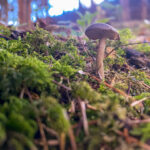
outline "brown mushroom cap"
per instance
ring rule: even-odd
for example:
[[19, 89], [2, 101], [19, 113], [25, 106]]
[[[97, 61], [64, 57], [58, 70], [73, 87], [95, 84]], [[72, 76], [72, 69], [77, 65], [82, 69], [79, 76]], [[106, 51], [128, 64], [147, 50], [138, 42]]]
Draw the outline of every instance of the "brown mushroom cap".
[[116, 29], [109, 25], [104, 23], [95, 23], [97, 24], [93, 24], [88, 27], [87, 28], [85, 32], [86, 36], [90, 39], [96, 40], [97, 39], [107, 38], [111, 40], [118, 40], [120, 39], [119, 34]]

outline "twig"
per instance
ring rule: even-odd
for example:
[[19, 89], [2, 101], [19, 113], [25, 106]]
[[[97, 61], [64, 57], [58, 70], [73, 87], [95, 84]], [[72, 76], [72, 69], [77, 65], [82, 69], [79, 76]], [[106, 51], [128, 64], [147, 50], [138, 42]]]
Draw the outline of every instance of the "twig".
[[145, 76], [150, 79], [150, 76], [148, 75]]
[[[39, 117], [37, 115], [36, 118], [39, 128], [42, 140], [43, 144], [44, 150], [48, 150], [48, 146], [46, 138], [42, 124], [42, 123]], [[32, 104], [33, 102], [32, 97], [28, 89], [26, 87], [26, 92], [28, 96], [30, 101], [31, 101]], [[36, 107], [34, 107], [36, 113], [36, 115], [38, 111]]]
[[[48, 140], [47, 143], [49, 146], [55, 146], [59, 145], [59, 141], [57, 140]], [[44, 143], [43, 142], [38, 140], [34, 140], [35, 144], [39, 145], [44, 146]]]
[[81, 101], [78, 97], [78, 102], [80, 106], [82, 117], [83, 126], [85, 134], [88, 135], [89, 135], [88, 124], [86, 113], [86, 106], [84, 101]]
[[71, 91], [71, 88], [64, 85], [54, 80], [53, 79], [53, 83], [54, 83], [63, 88], [69, 91]]
[[[92, 120], [88, 122], [88, 125], [96, 125], [98, 122], [98, 120]], [[73, 130], [74, 129], [79, 127], [81, 125], [79, 123], [77, 124], [72, 125]]]
[[59, 136], [57, 132], [52, 129], [48, 128], [45, 124], [42, 124], [44, 129], [49, 133], [52, 135], [56, 136], [58, 139]]
[[[136, 99], [135, 99], [131, 96], [128, 95], [124, 92], [116, 88], [105, 82], [103, 82], [105, 86], [106, 86], [111, 89], [115, 92], [125, 97], [126, 98], [128, 98], [132, 101], [136, 101]], [[89, 76], [95, 80], [99, 83], [102, 83], [102, 81], [98, 78], [90, 74], [85, 72], [85, 74]]]
[[113, 86], [115, 83], [116, 78], [116, 74], [114, 74], [114, 76], [111, 81], [110, 85]]
[[128, 124], [130, 125], [135, 124], [139, 124], [146, 123], [150, 123], [150, 118], [146, 119], [140, 120], [129, 120], [128, 118], [127, 123]]
[[147, 43], [150, 44], [150, 42], [138, 42], [134, 43], [130, 43], [122, 45], [119, 46], [125, 46], [132, 45], [143, 44]]
[[25, 90], [25, 89], [24, 87], [21, 91], [19, 98], [20, 97], [21, 100], [24, 96]]
[[98, 109], [93, 106], [89, 104], [86, 104], [86, 106], [87, 108], [92, 110], [97, 111]]
[[40, 133], [42, 138], [42, 140], [44, 144], [43, 147], [44, 145], [44, 150], [48, 150], [48, 146], [46, 138], [43, 127], [41, 121], [39, 117], [37, 117], [37, 121], [39, 126]]
[[75, 136], [74, 136], [72, 128], [69, 129], [69, 134], [68, 132], [71, 144], [72, 150], [77, 150], [77, 146], [75, 140]]
[[48, 140], [47, 143], [49, 146], [57, 146], [59, 144], [58, 140]]
[[[127, 139], [128, 143], [130, 140], [130, 143], [135, 143], [146, 150], [150, 150], [150, 146], [140, 141], [135, 138], [128, 135], [128, 141]], [[123, 132], [119, 131], [116, 131], [117, 134], [122, 136], [126, 138], [127, 138], [127, 134], [126, 136]]]
[[130, 94], [131, 84], [131, 82], [129, 82], [127, 92], [128, 96]]
[[[149, 43], [150, 45], [150, 42], [139, 42], [135, 43], [131, 43], [123, 45], [120, 45], [120, 47], [132, 45], [141, 44]], [[118, 49], [118, 46], [114, 48], [105, 56], [105, 58], [109, 56], [117, 47]]]
[[65, 150], [65, 146], [66, 140], [65, 141], [66, 137], [66, 134], [65, 133], [61, 133], [60, 138], [60, 150]]
[[[70, 125], [68, 132], [69, 137], [70, 139], [72, 150], [77, 150], [77, 147], [74, 134], [72, 127]], [[65, 111], [65, 116], [68, 121], [69, 119], [69, 117], [67, 113]]]
[[150, 97], [146, 97], [140, 100], [137, 100], [132, 103], [131, 104], [132, 107], [134, 107], [134, 106], [139, 104], [143, 102], [149, 98]]
[[71, 113], [75, 113], [75, 102], [73, 101], [71, 101], [71, 107], [69, 109], [70, 114]]
[[149, 89], [150, 89], [150, 86], [144, 83], [144, 81], [140, 82], [143, 86]]

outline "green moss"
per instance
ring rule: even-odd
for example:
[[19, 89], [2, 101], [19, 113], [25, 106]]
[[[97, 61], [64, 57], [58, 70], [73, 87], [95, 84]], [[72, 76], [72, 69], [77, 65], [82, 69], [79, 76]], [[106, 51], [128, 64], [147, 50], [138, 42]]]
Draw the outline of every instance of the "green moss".
[[77, 82], [79, 83], [74, 83], [72, 86], [73, 89], [72, 94], [73, 96], [77, 98], [79, 97], [84, 100], [88, 100], [90, 102], [94, 102], [100, 100], [101, 98], [100, 94], [91, 88], [89, 84], [86, 82]]
[[0, 87], [0, 91], [1, 99], [6, 99], [11, 95], [19, 95], [21, 91], [23, 88], [27, 88], [31, 90], [32, 91], [40, 93], [44, 91], [47, 92], [51, 93], [51, 86], [52, 88], [52, 85], [54, 90], [55, 85], [54, 87], [52, 83], [52, 79], [51, 74], [49, 70], [49, 66], [40, 61], [36, 58], [32, 57], [24, 58], [23, 57], [12, 54], [6, 51], [0, 51], [0, 68], [1, 66], [0, 75], [0, 84], [4, 86], [2, 86]]
[[134, 76], [135, 80], [140, 81], [144, 81], [145, 84], [150, 85], [150, 79], [147, 77], [146, 76], [145, 72], [144, 72], [140, 70], [135, 70], [131, 72], [131, 76]]
[[46, 52], [49, 51], [50, 48], [54, 46], [56, 42], [55, 42], [54, 38], [49, 32], [37, 27], [38, 28], [31, 33], [27, 33], [27, 34], [24, 40], [24, 43], [30, 47], [28, 48], [29, 54], [31, 54], [35, 51], [42, 55], [46, 55]]
[[9, 37], [11, 34], [11, 33], [10, 29], [4, 26], [1, 26], [0, 24], [0, 34], [4, 35]]
[[45, 98], [43, 99], [45, 108], [46, 108], [46, 112], [47, 116], [48, 117], [46, 123], [47, 121], [48, 126], [52, 128], [59, 133], [66, 132], [64, 133], [68, 132], [70, 125], [69, 121], [65, 113], [66, 113], [65, 110], [54, 98], [48, 97], [49, 98]]
[[[33, 139], [38, 128], [35, 120], [35, 113], [34, 115], [30, 115], [33, 113], [33, 110], [30, 103], [26, 100], [22, 100], [15, 97], [12, 97], [12, 98], [0, 106], [0, 118], [1, 122], [0, 127], [1, 130], [0, 147], [4, 149], [11, 144], [13, 148], [17, 148], [15, 149], [22, 147], [23, 150], [24, 148], [24, 146], [31, 147], [29, 146], [33, 147], [34, 146], [33, 141]], [[15, 141], [16, 144], [12, 144], [13, 142], [11, 141]], [[27, 140], [23, 140], [23, 138], [25, 139]], [[22, 137], [21, 139], [19, 138]], [[18, 143], [20, 144], [17, 144]]]
[[135, 127], [131, 132], [132, 135], [137, 136], [141, 136], [141, 140], [144, 142], [148, 140], [150, 137], [149, 133], [150, 131], [150, 123], [147, 123], [139, 125], [139, 127]]
[[119, 31], [120, 37], [120, 39], [121, 43], [126, 44], [130, 43], [129, 42], [129, 40], [133, 39], [135, 37], [132, 31], [128, 28], [124, 29], [123, 29]]
[[147, 43], [143, 43], [145, 44], [139, 44], [135, 46], [134, 46], [136, 50], [146, 53], [150, 53], [150, 45]]

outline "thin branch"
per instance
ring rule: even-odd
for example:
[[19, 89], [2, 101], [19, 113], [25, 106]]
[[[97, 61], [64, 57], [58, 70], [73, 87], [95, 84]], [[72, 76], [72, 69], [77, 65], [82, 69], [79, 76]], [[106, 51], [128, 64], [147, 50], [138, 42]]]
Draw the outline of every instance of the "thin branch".
[[[124, 92], [116, 88], [105, 82], [103, 82], [105, 86], [106, 86], [111, 89], [115, 92], [125, 97], [126, 98], [130, 99], [132, 101], [136, 101], [136, 99], [135, 99], [131, 96], [128, 95]], [[86, 72], [83, 73], [85, 74], [97, 81], [98, 83], [102, 83], [102, 81], [98, 78]]]
[[72, 150], [77, 150], [77, 146], [75, 141], [75, 137], [72, 129], [70, 126], [69, 133], [68, 132], [71, 144]]
[[44, 129], [50, 134], [56, 136], [58, 139], [59, 136], [57, 132], [52, 129], [48, 128], [45, 124], [42, 124]]
[[143, 44], [147, 43], [150, 44], [150, 42], [138, 42], [134, 43], [130, 43], [122, 45], [120, 46], [127, 46], [132, 45]]
[[59, 141], [60, 145], [60, 150], [65, 150], [65, 146], [66, 140], [65, 141], [66, 137], [66, 134], [65, 133], [61, 133], [60, 138], [60, 143]]
[[[55, 146], [59, 145], [59, 141], [57, 140], [48, 140], [47, 143], [49, 146]], [[34, 140], [34, 143], [38, 145], [44, 146], [44, 143], [43, 142], [38, 140]]]
[[[73, 130], [71, 126], [69, 128], [68, 134], [69, 136], [72, 149], [73, 150], [77, 150], [77, 147], [75, 138]], [[67, 113], [66, 114], [65, 116], [67, 117], [65, 118], [69, 120], [69, 117]]]
[[[98, 120], [92, 120], [88, 122], [89, 127], [91, 125], [97, 125], [98, 124]], [[78, 128], [80, 125], [79, 123], [77, 124], [72, 125], [72, 129]]]
[[53, 79], [53, 83], [54, 83], [63, 88], [67, 90], [67, 91], [71, 91], [71, 88], [64, 85], [54, 80]]
[[96, 111], [99, 110], [97, 108], [89, 104], [86, 104], [86, 107], [89, 109]]
[[144, 97], [143, 99], [135, 101], [132, 103], [131, 104], [132, 107], [134, 107], [134, 106], [139, 104], [149, 99], [150, 97]]
[[25, 90], [25, 89], [26, 88], [22, 88], [21, 92], [19, 97], [20, 97], [21, 100], [24, 96]]
[[74, 100], [72, 101], [71, 102], [71, 107], [69, 109], [70, 114], [71, 113], [75, 113], [75, 104]]
[[88, 124], [88, 122], [86, 114], [86, 106], [84, 101], [81, 101], [78, 97], [78, 101], [81, 109], [82, 117], [83, 125], [85, 134], [88, 135], [89, 135]]
[[59, 144], [58, 140], [48, 140], [47, 143], [49, 146], [57, 146]]
[[[48, 150], [48, 144], [47, 143], [46, 137], [44, 131], [42, 123], [40, 119], [37, 115], [36, 118], [39, 127], [40, 133], [41, 134], [42, 141], [44, 144], [43, 144], [44, 150]], [[32, 97], [28, 89], [26, 88], [26, 93], [28, 95], [30, 101], [31, 101], [31, 103], [33, 103], [33, 100]], [[33, 108], [35, 109], [35, 112], [38, 112], [38, 111], [36, 107]], [[37, 114], [37, 113], [36, 113]]]
[[[135, 138], [128, 135], [128, 141], [133, 142], [131, 143], [135, 143], [139, 146], [145, 149], [146, 150], [150, 150], [150, 146], [140, 141]], [[122, 136], [127, 139], [127, 134], [126, 136], [123, 132], [119, 131], [116, 131], [117, 134]]]
[[39, 127], [40, 132], [42, 139], [42, 140], [44, 144], [43, 147], [44, 145], [44, 150], [48, 150], [48, 146], [46, 138], [43, 127], [42, 123], [39, 117], [38, 116], [37, 120]]
[[[132, 45], [142, 44], [149, 43], [150, 45], [150, 42], [138, 42], [136, 43], [131, 43], [123, 45], [120, 45], [120, 47], [122, 47]], [[107, 54], [106, 54], [105, 58], [109, 56], [113, 51], [116, 51], [114, 50], [118, 48], [118, 46], [114, 48]]]
[[146, 119], [140, 120], [129, 120], [128, 118], [127, 123], [127, 124], [131, 125], [136, 124], [149, 123], [150, 123], [150, 118]]

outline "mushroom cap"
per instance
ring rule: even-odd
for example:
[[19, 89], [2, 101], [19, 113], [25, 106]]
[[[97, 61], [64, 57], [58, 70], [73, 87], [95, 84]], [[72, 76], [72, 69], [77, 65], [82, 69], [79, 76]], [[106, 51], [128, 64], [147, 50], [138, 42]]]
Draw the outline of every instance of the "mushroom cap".
[[97, 24], [93, 24], [88, 27], [87, 28], [85, 32], [86, 36], [90, 39], [96, 40], [97, 39], [107, 38], [111, 40], [120, 40], [120, 37], [118, 31], [113, 27], [107, 24], [103, 23], [95, 23]]

